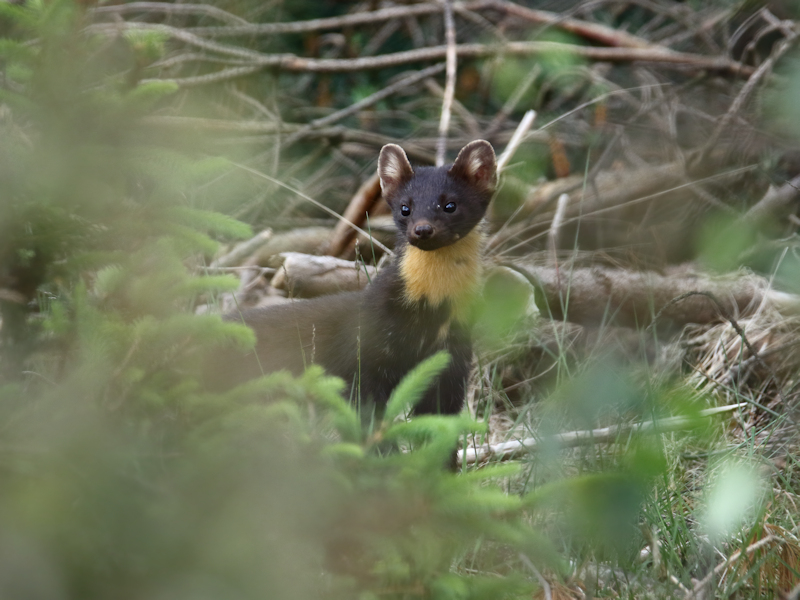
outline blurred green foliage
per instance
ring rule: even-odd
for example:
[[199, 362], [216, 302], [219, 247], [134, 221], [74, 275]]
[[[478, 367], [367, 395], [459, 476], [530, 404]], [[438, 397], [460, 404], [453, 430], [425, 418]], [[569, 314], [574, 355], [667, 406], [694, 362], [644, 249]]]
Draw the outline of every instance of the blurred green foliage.
[[[528, 559], [557, 578], [572, 571], [565, 554], [629, 561], [643, 543], [637, 525], [650, 488], [667, 468], [659, 438], [646, 442], [631, 435], [625, 453], [608, 465], [587, 460], [579, 473], [553, 470], [541, 483], [534, 477], [510, 494], [509, 481], [520, 476], [521, 466], [493, 466], [454, 474], [444, 469], [459, 438], [482, 429], [466, 417], [424, 417], [402, 420], [428, 381], [446, 365], [447, 356], [438, 355], [421, 365], [394, 393], [383, 420], [366, 431], [358, 414], [342, 397], [343, 383], [312, 368], [299, 380], [278, 372], [222, 394], [208, 393], [198, 381], [204, 358], [220, 345], [252, 346], [253, 332], [212, 315], [193, 315], [195, 304], [236, 286], [235, 278], [196, 275], [220, 241], [246, 237], [251, 228], [214, 208], [233, 209], [239, 188], [254, 184], [231, 176], [227, 158], [202, 152], [192, 135], [174, 137], [146, 120], [179, 92], [172, 83], [142, 81], [141, 66], [166, 53], [164, 37], [152, 33], [103, 38], [86, 34], [84, 8], [67, 0], [33, 1], [20, 5], [0, 2], [0, 182], [0, 332], [0, 598], [82, 598], [292, 598], [530, 598], [540, 581], [527, 567]], [[608, 410], [644, 417], [649, 409], [633, 382], [603, 365], [563, 389], [569, 423], [592, 428]], [[530, 306], [528, 284], [499, 280], [492, 306], [478, 327], [498, 346]], [[544, 157], [536, 156], [538, 167], [512, 171], [503, 193], [519, 200], [525, 185], [544, 171]], [[287, 4], [287, 17], [338, 14], [337, 2]], [[360, 74], [358, 87], [337, 86], [358, 97], [379, 88]], [[554, 76], [568, 67], [555, 55], [544, 74]], [[185, 97], [185, 113], [194, 115], [202, 101]]]

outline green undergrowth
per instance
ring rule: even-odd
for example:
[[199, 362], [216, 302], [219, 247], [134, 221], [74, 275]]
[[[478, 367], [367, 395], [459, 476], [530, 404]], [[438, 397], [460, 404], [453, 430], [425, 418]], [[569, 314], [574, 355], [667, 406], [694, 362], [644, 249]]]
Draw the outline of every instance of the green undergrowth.
[[[221, 152], [210, 152], [198, 135], [175, 136], [148, 120], [165, 107], [191, 114], [206, 102], [167, 83], [145, 81], [139, 66], [169, 54], [162, 37], [153, 33], [103, 38], [84, 33], [86, 9], [65, 0], [0, 3], [0, 56], [4, 77], [0, 92], [0, 550], [0, 598], [83, 599], [246, 599], [250, 598], [477, 599], [551, 597], [675, 597], [743, 550], [702, 589], [706, 598], [775, 597], [797, 580], [798, 456], [791, 451], [777, 456], [764, 453], [762, 439], [778, 421], [738, 431], [747, 409], [708, 419], [699, 411], [719, 403], [719, 392], [689, 387], [686, 372], [662, 378], [652, 364], [618, 362], [603, 348], [577, 359], [567, 334], [547, 341], [506, 337], [521, 330], [537, 332], [541, 321], [518, 286], [490, 297], [476, 328], [486, 349], [478, 371], [487, 384], [477, 396], [477, 417], [406, 417], [424, 386], [449, 360], [440, 354], [419, 366], [396, 390], [382, 419], [369, 427], [343, 396], [344, 383], [312, 368], [299, 379], [277, 372], [224, 393], [210, 393], [201, 386], [203, 367], [220, 347], [252, 348], [252, 331], [194, 310], [239, 285], [230, 274], [200, 275], [221, 243], [248, 237], [252, 230], [226, 213], [242, 187], [252, 186]], [[486, 439], [499, 412], [509, 421], [507, 437], [538, 437], [542, 445], [508, 464], [479, 464], [448, 470], [457, 442]], [[621, 434], [616, 438], [564, 449], [552, 441], [557, 433], [676, 417], [694, 419], [690, 431]], [[539, 347], [545, 373], [540, 377], [528, 350]], [[759, 396], [737, 392], [737, 402], [759, 403]], [[528, 381], [509, 393], [504, 379]], [[238, 215], [262, 210], [247, 205], [229, 212]], [[525, 328], [508, 313], [527, 313]]]

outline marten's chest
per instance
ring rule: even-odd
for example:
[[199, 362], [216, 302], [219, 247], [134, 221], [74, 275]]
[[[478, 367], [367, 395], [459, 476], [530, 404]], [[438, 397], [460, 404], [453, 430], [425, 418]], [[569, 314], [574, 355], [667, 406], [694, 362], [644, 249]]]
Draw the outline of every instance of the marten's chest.
[[403, 286], [402, 296], [406, 305], [435, 309], [447, 307], [449, 319], [465, 323], [472, 300], [479, 289], [481, 274], [481, 262], [480, 255], [483, 239], [481, 231], [473, 230], [466, 237], [451, 245], [432, 251], [424, 251], [412, 246], [407, 246], [399, 260], [398, 269]]

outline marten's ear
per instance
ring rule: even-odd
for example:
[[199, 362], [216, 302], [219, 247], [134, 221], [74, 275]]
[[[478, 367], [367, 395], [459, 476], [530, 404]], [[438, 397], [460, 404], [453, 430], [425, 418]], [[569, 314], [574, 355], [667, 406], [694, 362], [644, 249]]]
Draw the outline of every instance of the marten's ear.
[[413, 171], [406, 154], [403, 149], [394, 144], [387, 144], [381, 150], [378, 162], [378, 172], [383, 196], [389, 203], [399, 187], [413, 177]]
[[454, 176], [466, 179], [469, 183], [482, 191], [490, 193], [494, 192], [497, 184], [496, 159], [492, 146], [486, 140], [476, 140], [466, 145], [459, 153], [449, 173]]

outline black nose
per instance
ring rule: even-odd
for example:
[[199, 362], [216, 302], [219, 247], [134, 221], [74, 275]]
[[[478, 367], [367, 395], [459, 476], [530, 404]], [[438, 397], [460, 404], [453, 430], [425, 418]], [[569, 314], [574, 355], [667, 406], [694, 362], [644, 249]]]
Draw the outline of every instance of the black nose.
[[430, 238], [433, 234], [434, 230], [432, 225], [428, 223], [424, 223], [414, 226], [414, 234], [416, 238], [423, 240]]

